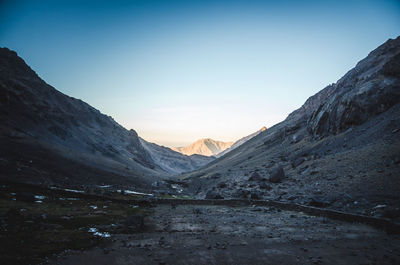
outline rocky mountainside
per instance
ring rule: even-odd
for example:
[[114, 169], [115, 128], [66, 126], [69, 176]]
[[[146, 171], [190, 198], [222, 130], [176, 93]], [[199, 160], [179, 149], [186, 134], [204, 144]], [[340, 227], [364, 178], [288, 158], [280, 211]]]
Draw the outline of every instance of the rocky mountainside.
[[[46, 83], [14, 52], [6, 48], [0, 48], [0, 115], [1, 119], [0, 130], [0, 178], [48, 184], [54, 183], [63, 184], [96, 184], [107, 183], [147, 185], [154, 181], [174, 173], [192, 169], [204, 163], [179, 154], [169, 149], [161, 154], [169, 156], [155, 159], [153, 154], [138, 136], [134, 130], [126, 130], [109, 116], [103, 114], [83, 101], [65, 95]], [[172, 160], [168, 167], [157, 163], [166, 159]], [[175, 157], [180, 161], [174, 162]]]
[[180, 147], [172, 148], [173, 150], [189, 156], [195, 154], [206, 156], [215, 156], [217, 155], [228, 148], [232, 146], [233, 142], [226, 142], [218, 141], [208, 138], [204, 138], [206, 139], [201, 139], [185, 147]]
[[266, 130], [230, 152], [212, 162], [205, 167], [184, 177], [197, 197], [252, 198], [281, 200], [366, 214], [400, 217], [400, 89], [400, 37], [387, 41], [372, 52], [336, 83], [328, 86], [307, 100], [302, 107], [290, 114], [286, 120]]
[[216, 155], [216, 157], [220, 157], [238, 147], [252, 138], [256, 136], [267, 129], [264, 125], [261, 129], [253, 133], [238, 140], [232, 144], [232, 146], [223, 151]]

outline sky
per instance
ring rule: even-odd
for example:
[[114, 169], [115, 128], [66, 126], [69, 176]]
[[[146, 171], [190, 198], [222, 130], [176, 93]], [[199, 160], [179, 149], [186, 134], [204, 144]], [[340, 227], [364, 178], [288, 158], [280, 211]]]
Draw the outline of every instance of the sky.
[[325, 1], [234, 1], [166, 1], [140, 0], [134, 1], [18, 0], [0, 1], [0, 47], [7, 47], [15, 51], [48, 83], [67, 95], [81, 99], [113, 118], [127, 129], [133, 129], [146, 140], [170, 147], [183, 146], [202, 138], [211, 138], [224, 141], [233, 141], [250, 134], [265, 126], [269, 127], [285, 119], [289, 113], [301, 106], [307, 98], [330, 84], [335, 82], [371, 51], [388, 39], [397, 37], [400, 33], [400, 1], [369, 0]]

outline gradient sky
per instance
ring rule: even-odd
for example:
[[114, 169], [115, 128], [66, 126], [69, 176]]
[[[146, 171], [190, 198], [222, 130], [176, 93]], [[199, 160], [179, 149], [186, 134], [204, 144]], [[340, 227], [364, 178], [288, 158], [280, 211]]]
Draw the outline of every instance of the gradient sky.
[[329, 84], [334, 83], [372, 50], [387, 40], [400, 34], [400, 1], [367, 0], [353, 1], [199, 1], [41, 1], [0, 1], [0, 46], [15, 50], [45, 81], [67, 95], [82, 99], [129, 129], [134, 128], [144, 139], [167, 146], [182, 146], [201, 138], [209, 137], [217, 140], [234, 141], [259, 129], [264, 125], [268, 127], [286, 118], [289, 113], [302, 105], [306, 99]]

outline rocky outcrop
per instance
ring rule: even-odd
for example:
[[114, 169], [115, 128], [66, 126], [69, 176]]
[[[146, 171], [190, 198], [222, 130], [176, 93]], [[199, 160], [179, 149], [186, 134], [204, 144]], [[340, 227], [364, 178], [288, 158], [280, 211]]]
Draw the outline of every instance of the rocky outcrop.
[[341, 79], [337, 83], [330, 86], [324, 90], [324, 96], [320, 97], [318, 107], [314, 104], [309, 104], [308, 108], [314, 109], [308, 119], [307, 127], [310, 133], [319, 138], [332, 134], [336, 134], [350, 128], [364, 123], [375, 116], [387, 110], [400, 101], [400, 38], [388, 41], [369, 54], [368, 57], [361, 61]]

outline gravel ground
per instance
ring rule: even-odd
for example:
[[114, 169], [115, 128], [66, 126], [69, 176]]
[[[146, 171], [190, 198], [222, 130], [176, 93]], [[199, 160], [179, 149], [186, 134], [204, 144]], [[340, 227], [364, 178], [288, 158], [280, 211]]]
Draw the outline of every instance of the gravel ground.
[[283, 211], [269, 207], [242, 207], [182, 205], [178, 206], [159, 205], [147, 210], [147, 216], [145, 220], [146, 229], [140, 232], [125, 234], [112, 234], [110, 243], [105, 247], [97, 247], [89, 250], [79, 251], [69, 251], [50, 261], [50, 264], [74, 265], [79, 264], [280, 264], [400, 264], [400, 235], [389, 235], [384, 232], [363, 224], [353, 224], [319, 217], [309, 216], [299, 212]]

